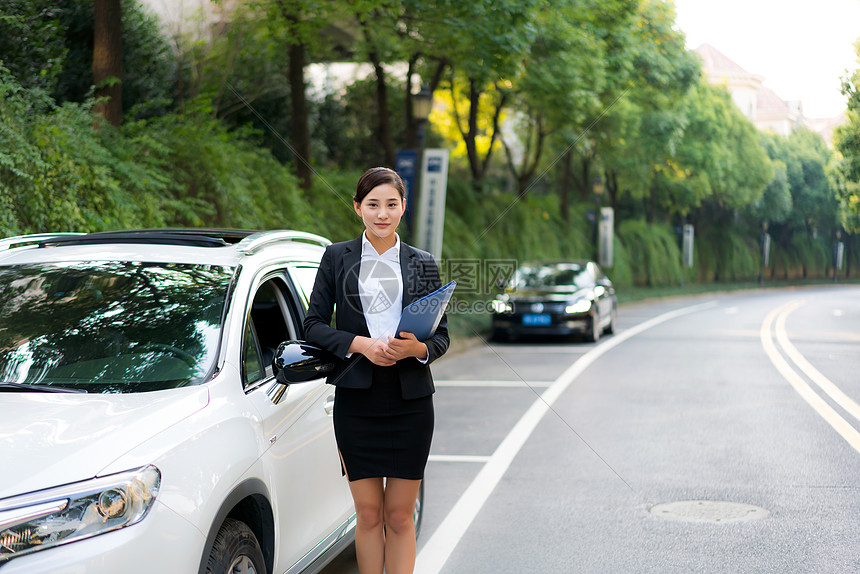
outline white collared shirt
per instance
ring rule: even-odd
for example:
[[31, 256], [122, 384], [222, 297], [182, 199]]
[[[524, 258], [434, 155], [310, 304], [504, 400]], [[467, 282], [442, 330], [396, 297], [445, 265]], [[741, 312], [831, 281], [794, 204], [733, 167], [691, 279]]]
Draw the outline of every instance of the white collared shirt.
[[402, 313], [402, 303], [403, 281], [400, 263], [400, 237], [395, 233], [396, 241], [394, 246], [380, 255], [363, 232], [362, 237], [362, 247], [358, 291], [370, 337], [387, 340], [388, 335], [394, 335]]
[[[399, 323], [402, 312], [403, 277], [400, 262], [400, 236], [395, 233], [396, 241], [393, 247], [379, 254], [367, 238], [366, 231], [362, 235], [362, 249], [359, 274], [358, 290], [370, 338], [388, 340], [388, 335], [396, 336], [395, 331]], [[422, 364], [429, 362], [429, 347], [426, 356], [418, 359]], [[347, 359], [353, 354], [349, 353]]]

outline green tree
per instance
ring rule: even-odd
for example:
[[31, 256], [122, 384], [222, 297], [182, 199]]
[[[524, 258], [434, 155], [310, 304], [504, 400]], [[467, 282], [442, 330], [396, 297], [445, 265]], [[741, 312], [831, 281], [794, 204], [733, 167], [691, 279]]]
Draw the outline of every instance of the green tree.
[[681, 201], [678, 209], [690, 209], [706, 202], [715, 211], [733, 212], [759, 201], [767, 185], [773, 178], [773, 170], [767, 155], [760, 145], [759, 135], [752, 123], [744, 116], [725, 89], [701, 81], [684, 100], [684, 109], [687, 121], [682, 138], [677, 147], [678, 168], [669, 179], [669, 196]]
[[509, 170], [515, 179], [519, 198], [524, 196], [541, 165], [548, 138], [559, 135], [566, 142], [566, 134], [581, 130], [586, 117], [599, 108], [601, 91], [605, 82], [604, 47], [595, 28], [600, 24], [598, 15], [607, 9], [606, 2], [596, 7], [575, 0], [544, 5], [536, 12], [535, 23], [537, 35], [525, 59], [522, 72], [513, 82], [510, 106], [517, 112], [509, 115], [505, 123], [505, 134], [502, 138]]
[[686, 120], [680, 109], [680, 101], [700, 76], [700, 66], [694, 55], [685, 49], [683, 35], [676, 29], [674, 7], [663, 0], [642, 0], [631, 8], [622, 3], [615, 11], [628, 16], [617, 20], [603, 21], [602, 34], [606, 56], [606, 84], [600, 96], [601, 106], [586, 122], [592, 128], [577, 147], [580, 167], [572, 172], [582, 200], [589, 198], [596, 171], [593, 167], [594, 162], [602, 164], [606, 191], [613, 206], [618, 210], [620, 194], [626, 194], [635, 200], [646, 199], [650, 201], [652, 219], [660, 204], [655, 179], [659, 174], [657, 166], [665, 166], [677, 150]]
[[[513, 79], [520, 73], [523, 64], [522, 56], [528, 52], [536, 36], [535, 21], [537, 10], [543, 3], [539, 0], [480, 0], [473, 2], [459, 2], [452, 0], [440, 3], [437, 8], [438, 20], [434, 25], [436, 58], [448, 65], [448, 73], [444, 85], [447, 92], [451, 125], [463, 143], [473, 186], [476, 191], [481, 191], [499, 137], [501, 116], [508, 102]], [[489, 142], [482, 146], [481, 140]]]
[[[841, 156], [835, 165], [834, 179], [841, 209], [841, 219], [847, 230], [853, 233], [860, 233], [860, 69], [848, 77], [843, 79], [842, 92], [848, 99], [847, 122], [836, 129], [834, 140], [835, 148]], [[855, 44], [855, 51], [860, 62], [860, 39]]]
[[[94, 3], [89, 0], [10, 0], [0, 4], [0, 60], [24, 88], [39, 87], [47, 90], [57, 102], [84, 102], [93, 95], [94, 14]], [[160, 23], [135, 0], [122, 0], [122, 114], [150, 115], [166, 112], [173, 101], [176, 73], [176, 60], [168, 38], [162, 34]]]
[[[38, 3], [28, 0], [9, 0], [0, 5], [0, 62], [18, 81], [23, 88], [41, 88], [49, 91], [55, 86], [65, 58], [66, 50], [64, 39], [63, 9], [57, 5], [48, 6], [46, 2]], [[25, 37], [27, 41], [20, 40]]]
[[810, 273], [810, 264], [817, 261], [829, 264], [828, 243], [820, 241], [818, 237], [830, 237], [834, 232], [837, 224], [838, 202], [827, 173], [832, 154], [821, 137], [807, 128], [798, 128], [787, 137], [771, 134], [764, 138], [764, 147], [772, 159], [784, 168], [786, 181], [790, 195], [792, 208], [785, 217], [768, 228], [786, 258], [785, 265], [787, 273], [789, 267], [798, 266], [805, 277]]
[[835, 158], [830, 167], [830, 177], [836, 199], [839, 201], [840, 208], [839, 215], [839, 223], [848, 233], [855, 234], [860, 233], [860, 181], [852, 180], [846, 175], [849, 171], [844, 158]]

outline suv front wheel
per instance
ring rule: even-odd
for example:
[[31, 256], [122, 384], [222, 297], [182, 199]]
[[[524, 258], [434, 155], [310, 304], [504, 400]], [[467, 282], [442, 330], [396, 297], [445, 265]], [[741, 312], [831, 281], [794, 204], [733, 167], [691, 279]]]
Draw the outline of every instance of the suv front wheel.
[[211, 574], [235, 573], [240, 574], [265, 574], [266, 570], [262, 551], [254, 534], [248, 526], [242, 522], [227, 518], [216, 536], [208, 561], [206, 573]]

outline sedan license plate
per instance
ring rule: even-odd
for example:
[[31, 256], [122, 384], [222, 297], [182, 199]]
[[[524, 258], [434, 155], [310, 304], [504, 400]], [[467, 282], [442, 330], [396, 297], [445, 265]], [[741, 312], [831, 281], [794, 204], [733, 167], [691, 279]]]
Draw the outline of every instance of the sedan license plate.
[[522, 318], [523, 320], [523, 325], [532, 326], [547, 326], [551, 324], [551, 319], [549, 314], [524, 314]]

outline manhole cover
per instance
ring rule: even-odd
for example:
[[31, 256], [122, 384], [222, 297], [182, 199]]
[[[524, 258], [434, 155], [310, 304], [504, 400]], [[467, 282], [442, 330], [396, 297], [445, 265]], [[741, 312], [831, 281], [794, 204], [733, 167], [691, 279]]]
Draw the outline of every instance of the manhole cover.
[[668, 520], [690, 522], [713, 523], [727, 523], [744, 522], [762, 519], [770, 515], [768, 510], [754, 505], [730, 502], [693, 500], [695, 501], [679, 501], [660, 504], [654, 506], [649, 511], [652, 515]]

